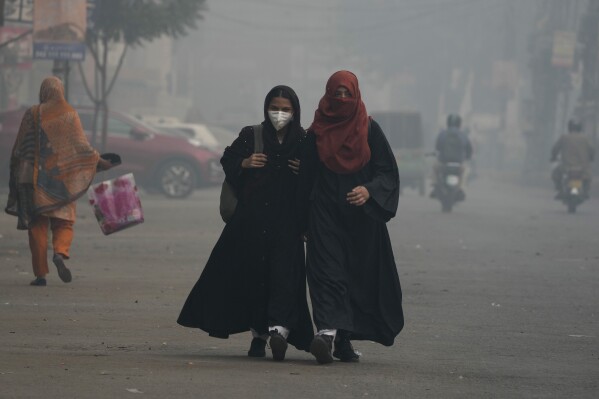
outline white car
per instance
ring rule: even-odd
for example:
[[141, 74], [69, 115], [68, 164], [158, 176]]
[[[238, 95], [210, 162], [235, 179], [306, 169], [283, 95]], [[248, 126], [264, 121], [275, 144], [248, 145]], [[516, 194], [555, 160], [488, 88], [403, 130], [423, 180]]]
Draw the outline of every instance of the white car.
[[220, 127], [194, 123], [184, 123], [173, 117], [142, 117], [143, 120], [166, 133], [174, 135], [182, 135], [191, 140], [195, 140], [196, 144], [221, 153], [225, 147], [230, 145], [235, 139], [237, 135], [230, 131]]

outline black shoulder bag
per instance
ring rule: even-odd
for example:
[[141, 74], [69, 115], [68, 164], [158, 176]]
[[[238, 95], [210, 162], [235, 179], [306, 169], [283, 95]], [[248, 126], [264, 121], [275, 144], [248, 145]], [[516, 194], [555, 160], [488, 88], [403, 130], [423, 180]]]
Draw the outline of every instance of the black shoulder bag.
[[[233, 186], [225, 179], [222, 185], [220, 197], [220, 204], [219, 208], [221, 217], [226, 224], [232, 217], [235, 211], [238, 201], [237, 194]], [[254, 153], [261, 153], [263, 150], [263, 144], [262, 125], [253, 125], [254, 137]]]

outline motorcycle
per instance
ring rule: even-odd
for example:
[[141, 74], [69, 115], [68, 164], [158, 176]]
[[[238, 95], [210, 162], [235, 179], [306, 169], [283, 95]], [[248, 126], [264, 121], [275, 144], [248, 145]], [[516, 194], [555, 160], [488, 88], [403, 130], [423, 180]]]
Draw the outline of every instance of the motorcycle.
[[584, 186], [582, 170], [576, 169], [572, 169], [563, 173], [562, 178], [561, 191], [558, 198], [568, 207], [568, 213], [575, 213], [578, 206], [583, 203], [586, 198], [586, 195]]
[[465, 200], [465, 195], [461, 187], [461, 180], [463, 177], [463, 168], [461, 163], [457, 162], [448, 162], [441, 165], [434, 189], [436, 195], [434, 196], [441, 202], [442, 210], [443, 212], [447, 213], [451, 212], [455, 203]]

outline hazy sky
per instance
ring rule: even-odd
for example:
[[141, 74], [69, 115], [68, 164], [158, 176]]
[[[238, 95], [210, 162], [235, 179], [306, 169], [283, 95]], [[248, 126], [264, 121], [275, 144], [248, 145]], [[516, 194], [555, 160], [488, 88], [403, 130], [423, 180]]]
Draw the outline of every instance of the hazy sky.
[[526, 47], [525, 38], [531, 24], [533, 0], [301, 0], [222, 0], [207, 2], [208, 8], [198, 30], [181, 42], [178, 53], [191, 54], [193, 93], [202, 116], [213, 121], [252, 124], [262, 117], [262, 103], [267, 90], [278, 84], [287, 84], [294, 88], [300, 97], [304, 125], [309, 125], [327, 79], [335, 70], [348, 69], [356, 73], [360, 81], [363, 97], [369, 111], [404, 108], [419, 109], [428, 114], [432, 113], [438, 102], [438, 95], [448, 83], [454, 69], [462, 69], [464, 78], [471, 71], [482, 77], [490, 74], [492, 62], [503, 57], [506, 40], [514, 41], [520, 52]]

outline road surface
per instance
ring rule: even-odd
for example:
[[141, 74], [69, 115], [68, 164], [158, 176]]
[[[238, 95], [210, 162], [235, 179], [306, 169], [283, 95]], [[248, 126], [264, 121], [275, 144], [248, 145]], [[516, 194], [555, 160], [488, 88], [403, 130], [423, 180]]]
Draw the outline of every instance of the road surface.
[[406, 326], [390, 349], [370, 342], [353, 342], [363, 356], [359, 364], [317, 365], [310, 354], [289, 348], [285, 362], [248, 358], [249, 332], [223, 341], [175, 324], [181, 305], [197, 279], [223, 226], [217, 211], [218, 189], [200, 190], [187, 200], [169, 200], [153, 195], [142, 196], [146, 223], [107, 237], [102, 235], [86, 201], [80, 201], [70, 268], [74, 276], [72, 283], [63, 284], [52, 268], [47, 287], [29, 287], [32, 276], [26, 234], [15, 229], [16, 219], [2, 213], [0, 220], [0, 398], [124, 398], [129, 397], [266, 398], [599, 398], [599, 199], [585, 202], [574, 215], [568, 214], [548, 188], [517, 185], [504, 178], [477, 180], [468, 190], [468, 199], [450, 214], [442, 214], [438, 203], [408, 190], [401, 198], [398, 216], [388, 224], [403, 288]]

